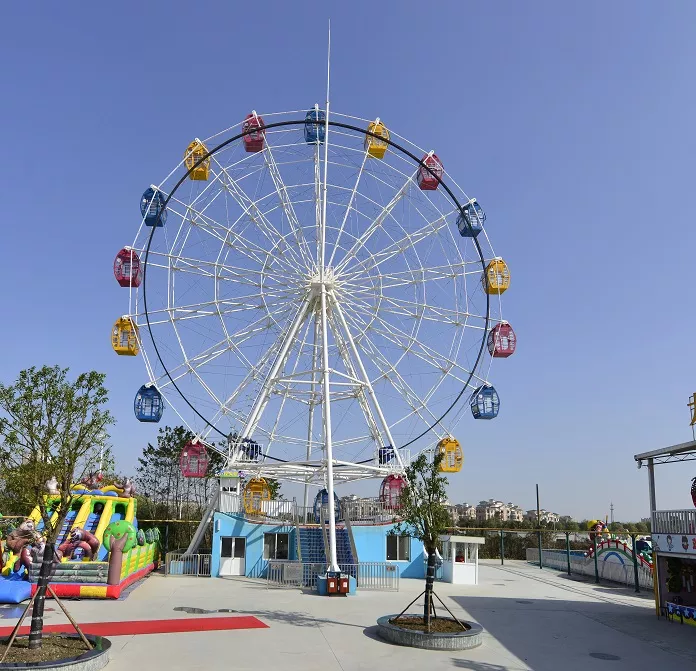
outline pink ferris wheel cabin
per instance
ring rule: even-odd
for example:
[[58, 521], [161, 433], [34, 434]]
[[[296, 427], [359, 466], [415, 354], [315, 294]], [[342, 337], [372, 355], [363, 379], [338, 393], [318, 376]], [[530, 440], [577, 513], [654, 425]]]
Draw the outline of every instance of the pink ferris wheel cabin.
[[422, 158], [422, 162], [426, 167], [420, 166], [417, 175], [417, 181], [418, 185], [421, 190], [436, 190], [443, 176], [444, 172], [443, 164], [436, 154], [430, 153]]
[[491, 329], [487, 341], [488, 352], [495, 358], [506, 358], [510, 356], [515, 352], [516, 346], [516, 334], [509, 323], [503, 321]]
[[130, 247], [125, 247], [119, 251], [114, 261], [114, 276], [121, 287], [136, 287], [140, 286], [141, 280], [141, 264], [139, 256]]
[[264, 125], [263, 119], [254, 112], [251, 112], [245, 119], [242, 125], [242, 132], [252, 131], [243, 137], [244, 145], [246, 152], [253, 153], [262, 151], [264, 147], [265, 136], [263, 131]]
[[201, 478], [205, 477], [208, 471], [209, 459], [206, 448], [202, 443], [189, 441], [184, 447], [180, 456], [180, 468], [181, 472], [184, 477]]

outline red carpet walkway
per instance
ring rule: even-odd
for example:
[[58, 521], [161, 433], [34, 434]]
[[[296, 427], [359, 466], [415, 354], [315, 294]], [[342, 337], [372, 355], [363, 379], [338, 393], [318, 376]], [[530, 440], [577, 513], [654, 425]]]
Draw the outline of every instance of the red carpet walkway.
[[[266, 624], [252, 616], [228, 616], [226, 617], [180, 618], [176, 619], [90, 623], [78, 623], [85, 634], [107, 636], [177, 633], [200, 631], [218, 631], [227, 630], [269, 628]], [[74, 632], [70, 624], [44, 625], [43, 631], [47, 633]], [[13, 627], [0, 627], [0, 637], [9, 636], [12, 631]], [[20, 634], [29, 634], [30, 626], [23, 626], [20, 630]]]

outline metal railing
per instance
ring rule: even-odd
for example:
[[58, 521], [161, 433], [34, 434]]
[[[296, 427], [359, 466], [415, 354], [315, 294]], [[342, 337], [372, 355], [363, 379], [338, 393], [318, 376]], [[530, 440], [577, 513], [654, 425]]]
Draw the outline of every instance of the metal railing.
[[211, 554], [193, 554], [187, 555], [182, 552], [171, 552], [166, 554], [165, 559], [165, 575], [171, 576], [211, 577]]
[[[628, 586], [635, 586], [637, 577], [638, 586], [647, 589], [653, 589], [653, 575], [650, 569], [640, 562], [635, 570], [633, 561], [622, 562], [618, 561], [599, 561], [595, 563], [592, 557], [580, 556], [576, 554], [568, 555], [565, 551], [554, 549], [543, 549], [541, 563], [544, 567], [554, 569], [558, 571], [567, 572], [570, 566], [570, 573], [594, 577], [598, 582], [600, 579], [624, 584]], [[531, 564], [539, 565], [539, 550], [535, 548], [526, 548], [527, 560]]]
[[[240, 495], [229, 492], [220, 492], [219, 510], [224, 513], [243, 516], [250, 519], [261, 521], [269, 520], [286, 522], [294, 525], [296, 518], [300, 525], [307, 524], [316, 524], [313, 506], [303, 507], [294, 500], [289, 501], [281, 500], [262, 501], [258, 512], [250, 514], [246, 512]], [[344, 521], [347, 516], [354, 525], [388, 523], [395, 518], [395, 509], [386, 506], [376, 497], [355, 499], [341, 499], [339, 506], [338, 521]]]
[[685, 510], [666, 510], [654, 511], [652, 515], [652, 533], [687, 534], [696, 534], [696, 509], [689, 509]]
[[[316, 589], [317, 577], [326, 573], [326, 563], [305, 563], [289, 560], [269, 560], [267, 574], [267, 586], [284, 587], [302, 587]], [[358, 589], [380, 591], [399, 591], [399, 571], [397, 565], [389, 562], [364, 562], [357, 564], [339, 564], [340, 572], [353, 576], [356, 580]]]

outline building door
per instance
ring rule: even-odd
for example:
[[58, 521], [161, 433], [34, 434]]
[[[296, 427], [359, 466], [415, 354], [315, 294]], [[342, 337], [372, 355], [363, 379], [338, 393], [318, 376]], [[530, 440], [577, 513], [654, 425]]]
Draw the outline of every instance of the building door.
[[243, 537], [221, 537], [220, 569], [219, 574], [222, 576], [245, 576], [245, 571], [246, 539]]

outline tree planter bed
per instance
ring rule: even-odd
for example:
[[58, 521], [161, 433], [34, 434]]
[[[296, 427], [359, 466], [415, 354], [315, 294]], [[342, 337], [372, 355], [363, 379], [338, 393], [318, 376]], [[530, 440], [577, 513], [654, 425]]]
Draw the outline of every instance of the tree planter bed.
[[[6, 660], [0, 664], [0, 671], [5, 670], [37, 669], [43, 671], [59, 670], [64, 671], [97, 671], [105, 667], [109, 661], [110, 641], [104, 637], [87, 635], [87, 638], [94, 647], [89, 651], [85, 650], [85, 646], [77, 634], [44, 635], [42, 649], [34, 651], [36, 655], [31, 657], [31, 661], [19, 661], [19, 651], [26, 651], [28, 636], [18, 636], [13, 645]], [[0, 642], [0, 658], [5, 651], [5, 646], [9, 639], [4, 637]], [[50, 658], [63, 655], [58, 659]]]
[[[429, 633], [413, 628], [402, 627], [391, 623], [398, 615], [394, 614], [381, 617], [377, 620], [378, 628], [377, 633], [382, 639], [398, 645], [435, 650], [461, 650], [474, 648], [481, 645], [483, 629], [479, 624], [471, 622], [461, 622], [469, 628], [465, 631], [449, 633], [433, 630]], [[442, 628], [450, 629], [456, 626], [455, 621], [443, 617], [441, 625], [436, 625], [431, 629]], [[422, 618], [410, 616], [401, 616], [402, 621], [410, 619], [414, 621], [413, 626], [417, 626], [416, 621], [420, 620], [422, 623]]]

